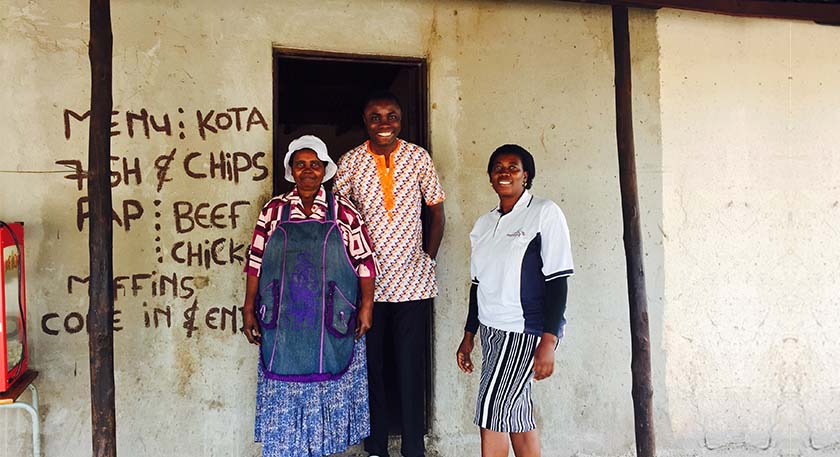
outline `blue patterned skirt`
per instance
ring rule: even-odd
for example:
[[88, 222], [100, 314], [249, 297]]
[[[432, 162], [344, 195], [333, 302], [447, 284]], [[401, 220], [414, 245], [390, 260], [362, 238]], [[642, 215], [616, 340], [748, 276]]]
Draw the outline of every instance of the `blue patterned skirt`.
[[368, 391], [365, 337], [355, 344], [353, 359], [346, 373], [337, 380], [310, 383], [288, 382], [272, 380], [265, 377], [259, 367], [256, 395], [255, 441], [263, 444], [263, 457], [320, 457], [345, 451], [349, 447], [358, 443], [370, 434]]

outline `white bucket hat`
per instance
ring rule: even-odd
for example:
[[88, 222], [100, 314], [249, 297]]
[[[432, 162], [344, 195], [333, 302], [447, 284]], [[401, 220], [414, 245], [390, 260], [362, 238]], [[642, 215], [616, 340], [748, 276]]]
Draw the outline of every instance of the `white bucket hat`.
[[313, 135], [303, 135], [290, 143], [286, 154], [284, 158], [285, 174], [285, 179], [290, 182], [295, 183], [292, 174], [292, 169], [290, 165], [290, 159], [294, 152], [304, 149], [309, 149], [315, 152], [317, 156], [321, 161], [326, 162], [325, 174], [323, 180], [325, 182], [333, 178], [337, 171], [337, 167], [333, 160], [329, 157], [326, 144], [319, 138]]

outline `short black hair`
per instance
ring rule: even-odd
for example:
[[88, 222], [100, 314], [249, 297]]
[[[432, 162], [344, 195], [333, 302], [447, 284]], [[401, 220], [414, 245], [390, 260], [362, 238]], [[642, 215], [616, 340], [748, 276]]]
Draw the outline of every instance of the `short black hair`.
[[527, 180], [525, 184], [525, 189], [530, 189], [533, 181], [536, 175], [535, 163], [532, 154], [521, 146], [514, 144], [506, 144], [499, 147], [492, 153], [488, 162], [487, 169], [488, 176], [491, 175], [494, 163], [498, 157], [503, 154], [512, 154], [518, 156], [522, 163], [524, 171], [527, 173]]
[[402, 110], [402, 107], [400, 101], [396, 95], [389, 91], [385, 90], [378, 90], [368, 93], [365, 98], [361, 107], [363, 114], [366, 109], [368, 105], [375, 101], [381, 101], [381, 100], [393, 102]]

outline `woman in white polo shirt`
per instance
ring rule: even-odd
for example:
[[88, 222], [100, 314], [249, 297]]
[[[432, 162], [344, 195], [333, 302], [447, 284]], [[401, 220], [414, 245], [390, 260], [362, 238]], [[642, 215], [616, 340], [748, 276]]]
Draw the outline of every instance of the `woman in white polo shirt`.
[[471, 233], [471, 285], [465, 334], [456, 354], [459, 369], [470, 374], [474, 368], [470, 356], [474, 346], [474, 337], [479, 328], [482, 348], [482, 365], [480, 387], [474, 420], [481, 433], [481, 456], [486, 457], [507, 456], [510, 442], [517, 457], [540, 456], [539, 438], [534, 419], [531, 392], [532, 379], [539, 380], [549, 377], [553, 371], [555, 350], [564, 332], [567, 289], [567, 277], [574, 273], [568, 228], [563, 213], [554, 202], [534, 196], [528, 191], [536, 174], [533, 156], [521, 146], [509, 144], [500, 147], [491, 154], [487, 169], [492, 187], [499, 197], [499, 206], [478, 218]]

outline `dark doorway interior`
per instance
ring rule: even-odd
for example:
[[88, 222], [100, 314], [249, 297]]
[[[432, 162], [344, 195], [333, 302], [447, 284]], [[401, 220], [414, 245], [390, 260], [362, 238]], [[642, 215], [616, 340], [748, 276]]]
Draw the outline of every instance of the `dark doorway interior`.
[[[336, 162], [342, 154], [368, 140], [362, 119], [362, 104], [366, 94], [375, 90], [389, 90], [401, 100], [403, 114], [401, 138], [428, 149], [428, 124], [427, 67], [424, 59], [362, 56], [276, 49], [273, 54], [274, 76], [274, 102], [273, 187], [274, 195], [290, 190], [294, 185], [285, 181], [283, 159], [290, 141], [300, 135], [311, 134], [319, 136], [327, 145], [331, 156]], [[426, 349], [425, 397], [426, 427], [428, 431], [431, 385], [431, 313], [430, 309]], [[388, 391], [391, 408], [389, 421], [392, 433], [399, 433], [399, 399], [394, 378], [388, 385], [394, 387]], [[386, 346], [386, 376], [393, 377], [393, 355]], [[331, 189], [331, 182], [324, 186]]]
[[289, 141], [305, 133], [317, 135], [325, 141], [334, 160], [367, 139], [362, 119], [363, 99], [370, 91], [387, 89], [399, 97], [402, 105], [404, 118], [400, 137], [428, 149], [427, 130], [426, 63], [421, 59], [393, 58], [323, 54], [306, 54], [296, 51], [275, 50], [274, 59], [275, 92], [274, 105], [274, 136], [275, 194], [292, 189], [283, 180], [283, 160]]

